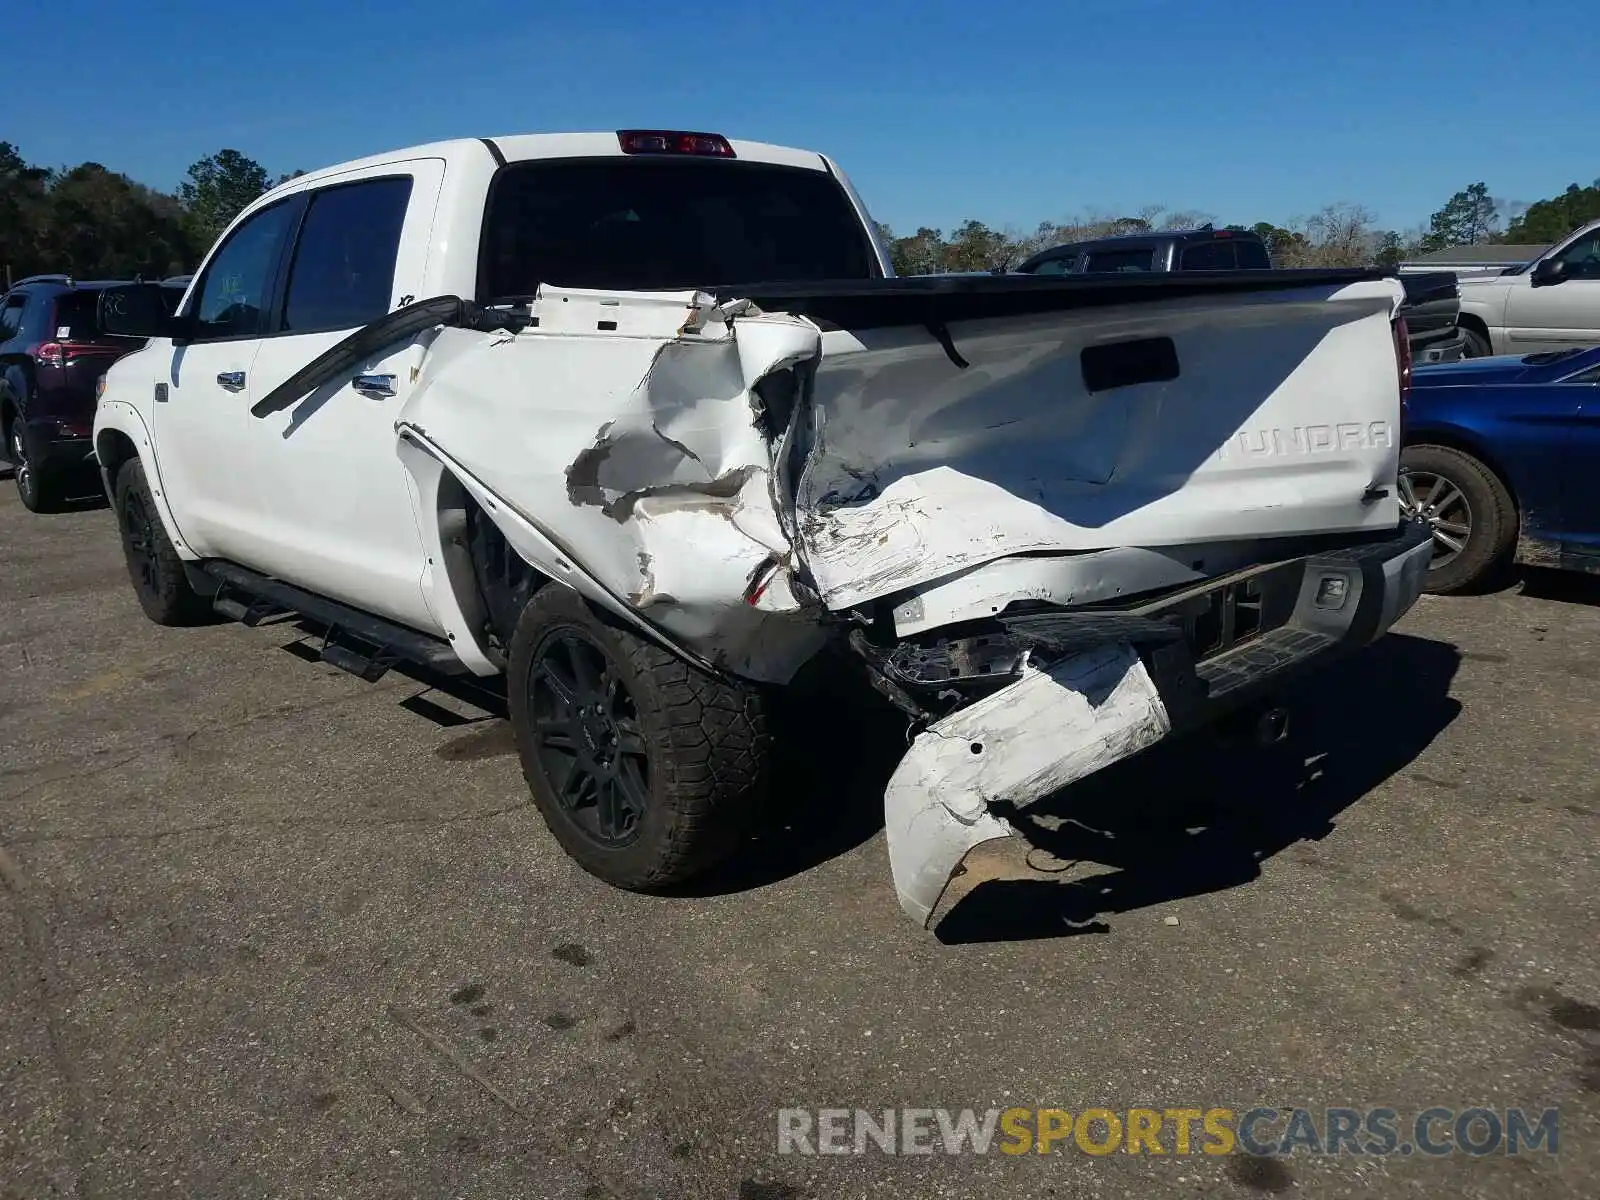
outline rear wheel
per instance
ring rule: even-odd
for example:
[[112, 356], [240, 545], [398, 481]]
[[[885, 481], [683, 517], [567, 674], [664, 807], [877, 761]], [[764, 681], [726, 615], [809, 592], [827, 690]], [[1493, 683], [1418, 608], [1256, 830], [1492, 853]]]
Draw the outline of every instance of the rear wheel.
[[210, 616], [209, 603], [191, 588], [181, 562], [162, 524], [141, 462], [135, 457], [120, 468], [114, 482], [115, 506], [130, 578], [142, 609], [157, 624], [173, 626], [201, 623]]
[[12, 417], [7, 432], [7, 452], [12, 465], [19, 498], [26, 509], [36, 513], [51, 512], [59, 508], [64, 499], [63, 480], [59, 472], [36, 458], [29, 443], [25, 422], [18, 417]]
[[1517, 523], [1515, 504], [1501, 480], [1480, 461], [1448, 446], [1416, 445], [1402, 451], [1398, 487], [1402, 512], [1425, 523], [1431, 531], [1435, 550], [1424, 582], [1426, 592], [1448, 594], [1470, 590], [1486, 582], [1508, 559], [1516, 541]]
[[762, 698], [753, 687], [712, 677], [632, 632], [603, 622], [570, 588], [546, 585], [524, 608], [512, 638], [507, 687], [512, 726], [528, 787], [550, 830], [565, 851], [590, 873], [625, 890], [648, 890], [681, 881], [724, 858], [735, 845], [763, 785], [770, 741]]

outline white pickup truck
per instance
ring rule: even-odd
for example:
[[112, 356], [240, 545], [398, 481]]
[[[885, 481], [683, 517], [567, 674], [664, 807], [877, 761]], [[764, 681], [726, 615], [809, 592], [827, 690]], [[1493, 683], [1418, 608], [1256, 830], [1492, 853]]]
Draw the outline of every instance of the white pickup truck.
[[645, 890], [684, 878], [726, 853], [764, 779], [770, 695], [830, 643], [906, 713], [915, 735], [885, 794], [890, 861], [902, 907], [925, 923], [969, 848], [1007, 833], [1032, 802], [1163, 737], [1266, 703], [1303, 670], [1380, 635], [1416, 600], [1431, 550], [1424, 527], [1402, 522], [1395, 484], [1407, 363], [1400, 281], [1361, 271], [1222, 272], [1200, 276], [892, 278], [862, 202], [822, 155], [705, 134], [639, 130], [443, 142], [345, 164], [288, 181], [244, 210], [209, 253], [174, 316], [151, 287], [113, 288], [101, 305], [106, 328], [152, 339], [106, 375], [93, 433], [139, 603], [157, 623], [297, 612], [328, 628], [323, 658], [370, 679], [400, 660], [505, 680], [527, 785], [555, 837], [585, 868], [617, 886]]

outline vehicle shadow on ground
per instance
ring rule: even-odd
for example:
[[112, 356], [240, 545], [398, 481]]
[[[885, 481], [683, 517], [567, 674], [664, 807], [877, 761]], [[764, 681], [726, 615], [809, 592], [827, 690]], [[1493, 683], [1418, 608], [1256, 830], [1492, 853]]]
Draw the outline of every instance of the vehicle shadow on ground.
[[[399, 706], [443, 729], [448, 729], [506, 720], [510, 716], [502, 681], [499, 677], [483, 678], [467, 674], [448, 675], [414, 663], [399, 661], [388, 667], [394, 674], [410, 680], [424, 689], [400, 699]], [[269, 620], [299, 634], [297, 639], [281, 644], [282, 650], [308, 663], [321, 663], [321, 648], [328, 633], [327, 626], [303, 616], [287, 613]], [[430, 692], [452, 699], [479, 712], [468, 716], [430, 697]], [[505, 743], [507, 753], [514, 752], [510, 738], [497, 739]]]
[[[109, 508], [109, 503], [97, 480], [93, 480], [80, 485], [74, 485], [69, 496], [59, 504], [57, 511], [64, 512], [78, 512]], [[15, 478], [15, 468], [8, 462], [0, 459], [0, 482], [13, 482]]]
[[[768, 693], [769, 717], [775, 743], [770, 788], [758, 810], [751, 813], [743, 844], [729, 859], [707, 873], [664, 892], [679, 897], [721, 895], [754, 889], [806, 871], [866, 842], [883, 827], [882, 792], [907, 743], [908, 719], [869, 690], [854, 663], [824, 654], [787, 688]], [[459, 734], [434, 752], [442, 758], [460, 760], [518, 753], [507, 722], [509, 714], [502, 679], [440, 673], [403, 661], [389, 668], [422, 688], [398, 701], [401, 707], [443, 729], [457, 729]], [[307, 663], [318, 663], [326, 627], [308, 618], [288, 614], [274, 621], [300, 635], [280, 648]]]
[[[743, 843], [729, 859], [705, 874], [663, 892], [680, 898], [728, 894], [754, 889], [802, 873], [862, 844], [883, 828], [882, 793], [907, 744], [908, 718], [871, 692], [853, 661], [824, 654], [808, 666], [789, 688], [768, 693], [769, 717], [775, 742], [770, 787], [759, 809], [751, 813]], [[516, 754], [502, 679], [440, 673], [403, 661], [390, 668], [422, 689], [398, 701], [401, 707], [443, 729], [458, 729], [460, 734], [435, 752], [452, 760]], [[273, 621], [300, 635], [280, 648], [307, 663], [318, 663], [326, 627], [308, 618], [287, 614]]]
[[1030, 843], [1064, 865], [1090, 861], [1113, 870], [1067, 883], [1043, 879], [993, 879], [979, 883], [950, 909], [935, 930], [944, 943], [994, 942], [1109, 932], [1105, 917], [1249, 884], [1260, 876], [1262, 863], [1297, 842], [1325, 838], [1338, 815], [1413, 760], [1461, 711], [1448, 692], [1460, 660], [1456, 648], [1444, 643], [1393, 634], [1305, 682], [1293, 698], [1290, 738], [1269, 750], [1225, 745], [1203, 734], [1160, 746], [1142, 756], [1115, 765], [1035, 807], [1023, 831]]
[[768, 697], [774, 748], [770, 789], [739, 851], [711, 871], [670, 890], [674, 896], [691, 897], [730, 894], [762, 887], [808, 871], [863, 844], [884, 828], [883, 790], [908, 745], [909, 719], [866, 686], [863, 674], [845, 652], [816, 658], [790, 686]]
[[1521, 572], [1521, 594], [1537, 599], [1591, 606], [1600, 606], [1600, 575], [1550, 569], [1528, 567]]

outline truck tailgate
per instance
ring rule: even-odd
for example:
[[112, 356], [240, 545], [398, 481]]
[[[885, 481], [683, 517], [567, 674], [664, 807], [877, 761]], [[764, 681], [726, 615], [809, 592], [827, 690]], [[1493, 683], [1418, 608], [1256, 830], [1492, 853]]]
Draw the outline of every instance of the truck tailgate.
[[1241, 291], [941, 323], [826, 330], [807, 410], [786, 452], [801, 555], [825, 604], [841, 609], [1005, 557], [1391, 529], [1398, 519], [1399, 377], [1391, 322], [1403, 292], [1394, 280], [1372, 279], [1261, 291]]

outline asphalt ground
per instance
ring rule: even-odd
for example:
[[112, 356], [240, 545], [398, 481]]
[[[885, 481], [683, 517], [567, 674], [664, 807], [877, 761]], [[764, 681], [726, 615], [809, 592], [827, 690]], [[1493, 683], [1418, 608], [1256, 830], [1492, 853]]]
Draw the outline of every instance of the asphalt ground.
[[[1600, 581], [1539, 576], [1491, 596], [1423, 600], [1392, 635], [1299, 688], [1290, 745], [1272, 753], [1183, 742], [1121, 765], [1051, 805], [1028, 855], [1019, 843], [978, 851], [933, 933], [906, 921], [891, 889], [877, 803], [903, 731], [889, 718], [821, 689], [784, 721], [781, 815], [727, 870], [670, 898], [621, 894], [586, 876], [559, 851], [527, 799], [498, 699], [394, 673], [370, 685], [314, 660], [315, 638], [294, 624], [160, 630], [139, 614], [105, 507], [33, 517], [5, 483], [0, 500], [0, 1193], [7, 1197], [731, 1197], [771, 1200], [858, 1196], [1597, 1196], [1600, 1186]], [[1557, 1153], [1250, 1155], [1084, 1153], [1069, 1136], [1048, 1154], [779, 1154], [778, 1110], [932, 1108], [1280, 1109], [1261, 1141], [1285, 1134], [1293, 1108], [1394, 1108], [1401, 1128], [1428, 1107], [1558, 1110]]]

